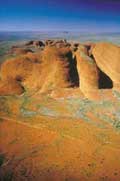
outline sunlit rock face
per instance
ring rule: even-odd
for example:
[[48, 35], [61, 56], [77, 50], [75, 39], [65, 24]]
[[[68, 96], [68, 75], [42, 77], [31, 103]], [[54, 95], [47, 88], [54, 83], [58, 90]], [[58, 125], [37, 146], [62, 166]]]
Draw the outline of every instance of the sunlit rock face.
[[10, 78], [4, 81], [0, 81], [0, 96], [15, 95], [20, 95], [24, 92], [24, 88], [20, 85], [21, 84], [13, 79]]
[[[23, 86], [25, 90], [26, 88], [31, 89], [35, 89], [38, 84], [39, 79], [38, 78], [40, 74], [41, 70], [41, 68], [40, 55], [38, 54], [35, 55], [31, 53], [27, 54], [29, 55], [22, 55], [15, 58], [9, 59], [4, 62], [1, 66], [1, 70], [0, 72], [1, 76], [0, 91], [1, 93], [1, 90], [3, 95], [4, 90], [5, 90], [5, 96], [6, 94], [6, 90], [7, 92], [8, 91], [8, 95], [9, 93], [10, 95], [12, 87], [13, 89], [15, 88], [13, 91], [14, 93], [19, 94], [23, 92], [23, 88], [22, 90]], [[11, 87], [9, 91], [9, 89], [7, 90], [4, 89], [2, 88], [6, 86], [10, 84], [11, 84]], [[18, 90], [18, 86], [22, 91], [15, 90], [17, 89], [16, 88], [16, 86]], [[13, 83], [14, 85], [13, 87], [12, 85]]]
[[46, 89], [51, 86], [51, 88], [62, 88], [73, 87], [77, 85], [78, 85], [78, 78], [76, 66], [73, 58], [71, 50], [68, 48], [63, 47], [58, 49], [57, 47], [46, 47], [44, 51], [43, 50], [42, 60], [43, 62], [42, 67], [43, 65], [41, 76], [41, 81], [43, 81], [43, 90]]
[[77, 50], [76, 54], [77, 68], [80, 80], [80, 84], [79, 86], [81, 90], [85, 95], [85, 96], [92, 91], [97, 90], [98, 88], [98, 82], [99, 78], [98, 71], [96, 64], [93, 59], [88, 56], [87, 53], [85, 53], [84, 49], [81, 48], [80, 50]]
[[109, 77], [113, 82], [113, 86], [119, 85], [120, 83], [120, 65], [119, 67], [120, 59], [120, 48], [117, 46], [110, 43], [102, 42], [104, 43], [99, 43], [93, 48], [92, 53], [95, 59], [97, 65], [103, 72], [109, 76]]

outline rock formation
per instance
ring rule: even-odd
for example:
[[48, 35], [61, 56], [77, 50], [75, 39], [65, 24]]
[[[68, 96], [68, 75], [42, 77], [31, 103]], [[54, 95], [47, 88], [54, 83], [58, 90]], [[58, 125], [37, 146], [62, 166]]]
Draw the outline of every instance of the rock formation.
[[25, 54], [29, 52], [32, 52], [32, 50], [27, 48], [22, 48], [16, 47], [12, 47], [8, 53], [8, 54], [21, 55]]
[[40, 47], [45, 46], [43, 42], [41, 41], [34, 41], [33, 44], [35, 47]]
[[[5, 85], [7, 88], [7, 85], [11, 83], [11, 84], [15, 86], [8, 86], [11, 88], [7, 90], [9, 95], [12, 91], [10, 90], [15, 87], [14, 93], [16, 90], [16, 95], [17, 94], [20, 94], [22, 89], [22, 93], [23, 91], [23, 86], [25, 90], [28, 89], [32, 90], [33, 89], [37, 88], [39, 79], [37, 78], [40, 76], [41, 68], [41, 63], [39, 59], [40, 56], [36, 55], [29, 53], [31, 54], [21, 56], [11, 59], [5, 61], [1, 66], [0, 76], [1, 80], [0, 85], [0, 91], [4, 92], [5, 88]], [[16, 87], [18, 88], [19, 86], [20, 90], [19, 92], [17, 88], [17, 91], [16, 88]], [[5, 93], [6, 95], [6, 90]]]
[[104, 43], [97, 43], [95, 47], [93, 49], [92, 53], [96, 62], [97, 66], [108, 76], [110, 77], [110, 78], [113, 82], [113, 86], [120, 85], [120, 65], [119, 67], [120, 59], [120, 48], [115, 45], [111, 44], [112, 43], [108, 43], [102, 42]]
[[8, 79], [4, 81], [0, 81], [0, 94], [1, 96], [14, 95], [20, 95], [24, 92], [24, 88], [22, 86], [19, 82], [20, 81], [17, 81], [11, 78], [8, 78]]
[[54, 42], [54, 40], [46, 40], [45, 43], [46, 46], [49, 46], [53, 44]]
[[82, 92], [86, 95], [87, 93], [98, 89], [98, 78], [99, 80], [98, 72], [96, 64], [93, 59], [88, 56], [87, 53], [85, 54], [84, 48], [83, 51], [81, 47], [81, 51], [79, 50], [77, 50], [76, 54], [75, 52], [77, 64], [77, 68], [80, 79], [80, 88]]
[[67, 42], [67, 41], [63, 39], [64, 40], [46, 40], [45, 43], [46, 46], [54, 46], [58, 48], [66, 47], [70, 47], [71, 45], [71, 44]]
[[34, 44], [32, 43], [35, 41], [31, 40], [27, 42], [26, 41], [25, 46], [29, 46]]
[[[15, 85], [15, 81], [17, 86], [19, 81], [19, 86], [24, 87], [25, 90], [34, 90], [38, 89], [42, 92], [44, 92], [50, 90], [54, 88], [58, 88], [73, 87], [77, 85], [78, 83], [78, 79], [76, 67], [73, 59], [71, 50], [68, 48], [63, 48], [49, 47], [50, 46], [46, 47], [42, 54], [38, 53], [32, 54], [34, 53], [29, 53], [26, 55], [21, 56], [8, 60], [5, 61], [1, 66], [1, 88], [2, 90], [3, 82], [8, 82], [9, 79], [13, 81]], [[17, 90], [15, 94], [18, 94]]]
[[[96, 92], [100, 88], [112, 88], [112, 83], [113, 81], [114, 87], [120, 85], [120, 70], [119, 66], [120, 54], [120, 48], [112, 44], [108, 43], [96, 43], [98, 44], [90, 43], [83, 44], [77, 43], [70, 43], [65, 40], [46, 40], [46, 42], [38, 41], [30, 41], [26, 43], [27, 47], [13, 46], [11, 50], [11, 54], [16, 54], [16, 58], [9, 59], [3, 62], [1, 66], [0, 73], [0, 95], [6, 95], [21, 94], [25, 91], [31, 91], [35, 92], [37, 90], [41, 93], [50, 92], [48, 91], [57, 90], [63, 88], [71, 88], [80, 87], [80, 89], [85, 96], [89, 98], [92, 92]], [[32, 53], [31, 46], [43, 47], [43, 49], [37, 49], [35, 53]]]
[[44, 51], [43, 50], [43, 54], [42, 58], [43, 62], [42, 66], [43, 66], [41, 74], [41, 82], [43, 82], [43, 86], [42, 90], [45, 90], [49, 88], [49, 87], [54, 88], [72, 87], [76, 85], [78, 80], [76, 79], [77, 75], [76, 77], [77, 72], [75, 68], [74, 61], [72, 57], [72, 53], [70, 49], [68, 48], [61, 48], [57, 49], [56, 47], [46, 47]]
[[46, 45], [42, 42], [44, 41], [38, 40], [32, 40], [27, 42], [26, 41], [25, 46], [30, 46], [41, 47]]

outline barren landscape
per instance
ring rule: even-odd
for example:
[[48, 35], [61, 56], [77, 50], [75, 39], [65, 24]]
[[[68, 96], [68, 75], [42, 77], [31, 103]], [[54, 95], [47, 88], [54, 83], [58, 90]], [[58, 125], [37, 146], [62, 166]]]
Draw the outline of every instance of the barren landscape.
[[13, 43], [1, 54], [0, 77], [0, 181], [25, 181], [29, 180], [34, 181], [83, 181], [87, 180], [94, 181], [101, 180], [120, 181], [120, 159], [119, 155], [120, 151], [120, 78], [120, 48], [118, 44], [112, 43], [107, 41], [97, 42], [82, 42], [70, 40], [53, 38], [55, 39], [38, 40], [29, 40]]

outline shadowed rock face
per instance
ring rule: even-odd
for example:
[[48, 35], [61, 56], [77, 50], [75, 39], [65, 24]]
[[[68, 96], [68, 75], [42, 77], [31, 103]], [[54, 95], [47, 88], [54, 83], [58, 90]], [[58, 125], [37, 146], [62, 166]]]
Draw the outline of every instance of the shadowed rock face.
[[32, 45], [36, 47], [41, 47], [46, 45], [42, 42], [44, 41], [36, 40], [34, 41], [32, 40], [27, 42], [26, 41], [25, 46], [32, 46]]
[[113, 88], [113, 83], [111, 79], [102, 71], [98, 68], [99, 76], [99, 89], [109, 89]]
[[45, 46], [43, 42], [41, 41], [34, 41], [33, 44], [35, 47], [40, 47]]
[[46, 40], [45, 43], [46, 46], [51, 45], [54, 43], [54, 40]]
[[1, 80], [0, 85], [0, 95], [5, 95], [22, 94], [25, 90], [34, 91], [38, 90], [42, 93], [48, 92], [56, 89], [57, 90], [60, 88], [69, 88], [80, 87], [80, 89], [87, 98], [88, 92], [93, 92], [99, 89], [111, 88], [116, 85], [120, 84], [120, 70], [119, 66], [120, 54], [120, 48], [116, 46], [109, 43], [87, 44], [83, 45], [78, 43], [71, 44], [64, 40], [48, 40], [45, 42], [46, 46], [44, 47], [44, 43], [40, 45], [40, 41], [31, 41], [27, 43], [28, 49], [31, 45], [38, 46], [43, 46], [43, 50], [37, 51], [36, 53], [28, 52], [24, 55], [22, 55], [24, 50], [18, 47], [13, 47], [13, 49], [21, 51], [20, 55], [15, 57], [16, 58], [9, 59], [2, 63], [0, 71], [0, 76]]
[[84, 43], [84, 45], [87, 50], [87, 53], [90, 57], [92, 55], [92, 51], [96, 44], [95, 43], [87, 42], [88, 43]]

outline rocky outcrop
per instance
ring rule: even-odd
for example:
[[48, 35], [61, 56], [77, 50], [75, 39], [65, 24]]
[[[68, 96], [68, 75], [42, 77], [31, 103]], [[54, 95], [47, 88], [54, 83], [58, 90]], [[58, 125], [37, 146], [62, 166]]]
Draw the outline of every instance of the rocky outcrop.
[[37, 41], [37, 40], [33, 42], [33, 46], [38, 47], [44, 47], [46, 45], [41, 41]]
[[[0, 76], [1, 80], [0, 85], [0, 93], [6, 85], [10, 84], [15, 86], [16, 83], [16, 87], [21, 87], [20, 90], [24, 87], [25, 91], [27, 89], [34, 90], [38, 87], [39, 83], [39, 79], [38, 79], [40, 75], [41, 71], [41, 64], [40, 57], [39, 55], [35, 55], [30, 53], [31, 54], [21, 56], [11, 59], [7, 60], [1, 65]], [[16, 94], [18, 94], [21, 92], [19, 91], [15, 89], [14, 91], [16, 90]], [[10, 89], [10, 92], [9, 91], [9, 90], [8, 88], [8, 93], [9, 93], [12, 92]], [[11, 90], [12, 89], [13, 86], [12, 87], [11, 85]], [[22, 90], [23, 92], [23, 89]]]
[[13, 79], [9, 77], [9, 79], [1, 81], [0, 82], [0, 94], [1, 96], [16, 95], [22, 95], [20, 94], [24, 93], [24, 89], [20, 83], [20, 82]]
[[112, 43], [108, 43], [102, 42], [104, 43], [97, 43], [95, 47], [93, 48], [92, 53], [93, 55], [97, 65], [106, 75], [110, 77], [110, 78], [113, 82], [113, 86], [120, 85], [120, 65], [119, 67], [120, 59], [120, 48], [115, 45], [111, 44]]
[[31, 40], [27, 42], [26, 41], [25, 46], [29, 46], [34, 44], [32, 43], [35, 41]]
[[[1, 85], [1, 89], [3, 89], [3, 82], [5, 82], [5, 86], [8, 81], [10, 82], [9, 79], [15, 84], [16, 82], [16, 86], [17, 86], [19, 82], [19, 86], [24, 87], [24, 90], [34, 91], [39, 89], [41, 93], [42, 92], [45, 92], [54, 89], [73, 87], [77, 85], [78, 85], [78, 77], [75, 63], [73, 59], [71, 50], [67, 47], [63, 48], [51, 47], [47, 46], [42, 53], [43, 54], [37, 53], [29, 53], [26, 55], [21, 56], [11, 59], [5, 61], [1, 66], [1, 79], [2, 83]], [[18, 94], [17, 90], [15, 94]]]
[[92, 55], [92, 51], [96, 44], [91, 42], [87, 42], [83, 44], [87, 50], [87, 53], [90, 57]]
[[54, 42], [54, 40], [49, 40], [49, 39], [45, 41], [45, 46], [49, 46], [53, 44]]
[[21, 55], [25, 54], [29, 52], [32, 52], [32, 50], [27, 48], [13, 47], [12, 47], [8, 53], [8, 54]]
[[76, 77], [77, 72], [75, 68], [74, 61], [72, 57], [72, 53], [70, 49], [68, 48], [59, 48], [59, 49], [55, 47], [46, 47], [44, 51], [43, 52], [43, 56], [42, 58], [43, 62], [42, 66], [43, 66], [41, 74], [41, 82], [43, 82], [42, 92], [43, 91], [48, 90], [50, 87], [50, 89], [57, 88], [64, 88], [76, 86], [74, 85], [77, 84], [78, 79], [74, 80], [77, 76]]
[[99, 77], [98, 76], [98, 72], [96, 64], [92, 58], [91, 58], [83, 51], [78, 50], [75, 55], [76, 55], [77, 67], [78, 72], [80, 79], [80, 88], [85, 95], [87, 91], [88, 92], [91, 91], [98, 89], [98, 81]]
[[69, 43], [64, 39], [62, 40], [46, 40], [45, 42], [46, 46], [54, 46], [58, 48], [66, 47], [70, 47], [72, 45]]
[[40, 40], [32, 40], [27, 42], [26, 41], [25, 46], [31, 46], [40, 47], [45, 46], [44, 42]]
[[[26, 50], [23, 46], [22, 48], [17, 46], [12, 47], [12, 54], [17, 56], [15, 58], [9, 59], [1, 64], [0, 75], [0, 95], [6, 95], [21, 94], [25, 91], [31, 92], [35, 92], [37, 90], [41, 93], [45, 93], [50, 91], [57, 90], [64, 88], [71, 88], [80, 87], [80, 89], [85, 96], [89, 98], [91, 97], [91, 95], [97, 94], [99, 88], [112, 88], [112, 83], [113, 81], [114, 87], [118, 87], [120, 84], [120, 70], [119, 66], [120, 54], [120, 48], [112, 44], [108, 43], [99, 43], [95, 44], [91, 43], [82, 44], [78, 43], [69, 43], [65, 40], [48, 40], [45, 42], [46, 47], [42, 41], [29, 41]], [[34, 53], [28, 49], [32, 46], [41, 47], [44, 49], [34, 48], [35, 53]]]

